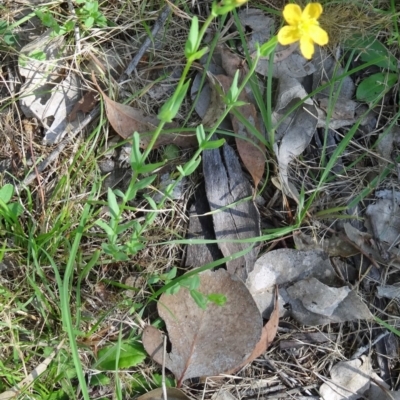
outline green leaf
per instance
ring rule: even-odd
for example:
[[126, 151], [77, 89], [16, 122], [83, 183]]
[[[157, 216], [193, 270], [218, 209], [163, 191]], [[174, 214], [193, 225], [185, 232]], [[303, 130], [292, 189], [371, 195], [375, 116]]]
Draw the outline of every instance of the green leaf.
[[24, 210], [23, 206], [19, 203], [17, 202], [13, 202], [8, 204], [8, 208], [10, 213], [14, 218], [15, 219], [21, 215], [23, 214]]
[[185, 287], [190, 290], [194, 290], [198, 288], [200, 285], [200, 280], [199, 275], [194, 275], [190, 277], [184, 279], [179, 282], [181, 286]]
[[147, 354], [142, 345], [138, 343], [128, 343], [124, 342], [122, 343], [117, 343], [112, 346], [105, 348], [101, 349], [98, 353], [98, 360], [96, 364], [95, 363], [95, 368], [112, 371], [124, 368], [130, 368], [139, 364], [145, 360]]
[[225, 139], [218, 139], [220, 140], [205, 142], [201, 145], [201, 149], [204, 150], [210, 150], [219, 148], [223, 146], [225, 142]]
[[114, 219], [118, 218], [120, 210], [117, 201], [116, 196], [110, 187], [108, 189], [108, 194], [107, 198], [108, 202], [108, 206], [111, 214]]
[[178, 293], [181, 287], [180, 282], [179, 282], [174, 285], [170, 287], [166, 290], [165, 291], [166, 294], [172, 295]]
[[144, 174], [152, 172], [157, 169], [165, 165], [166, 161], [161, 161], [163, 162], [147, 164], [138, 166], [136, 170], [139, 173]]
[[217, 305], [219, 306], [223, 306], [226, 303], [227, 299], [225, 295], [216, 293], [212, 293], [207, 296], [208, 301], [212, 302]]
[[196, 303], [201, 309], [206, 310], [208, 301], [207, 296], [206, 296], [198, 291], [194, 289], [189, 291], [192, 297]]
[[267, 42], [263, 44], [259, 47], [260, 56], [262, 57], [266, 57], [270, 56], [275, 49], [278, 43], [277, 38], [277, 36], [275, 35]]
[[29, 52], [29, 57], [36, 60], [41, 61], [45, 61], [46, 59], [46, 53], [45, 53], [41, 50], [35, 50], [30, 53]]
[[180, 152], [179, 147], [173, 144], [169, 144], [164, 148], [162, 156], [163, 160], [166, 161], [178, 158]]
[[355, 49], [360, 51], [360, 55], [359, 57], [364, 63], [371, 62], [378, 58], [384, 58], [374, 64], [380, 67], [389, 69], [395, 72], [398, 70], [396, 57], [394, 57], [384, 45], [374, 36], [369, 36], [363, 37], [357, 34], [350, 39], [344, 45], [350, 49]]
[[206, 136], [203, 125], [201, 123], [196, 129], [196, 135], [199, 145], [200, 147], [206, 139]]
[[103, 373], [98, 373], [100, 374], [93, 375], [90, 379], [90, 383], [89, 381], [90, 386], [94, 387], [95, 386], [105, 386], [110, 384], [111, 380], [107, 375]]
[[199, 165], [201, 161], [201, 157], [200, 155], [197, 159], [193, 159], [188, 161], [183, 167], [181, 166], [177, 166], [178, 171], [184, 176], [188, 176], [192, 174], [197, 168]]
[[94, 24], [95, 21], [93, 17], [89, 16], [91, 17], [86, 18], [84, 24], [85, 28], [88, 29], [92, 28]]
[[140, 180], [135, 183], [135, 189], [137, 190], [141, 190], [146, 188], [149, 186], [150, 186], [157, 176], [158, 175], [154, 174]]
[[164, 274], [163, 273], [164, 280], [166, 280], [170, 281], [176, 277], [177, 273], [177, 267], [173, 267], [168, 273]]
[[8, 203], [11, 199], [13, 195], [14, 191], [14, 186], [11, 184], [6, 184], [1, 188], [0, 189], [0, 201], [1, 199], [4, 203]]
[[185, 46], [185, 54], [186, 58], [190, 58], [190, 56], [197, 51], [199, 34], [199, 25], [198, 16], [193, 16], [192, 21], [188, 37]]
[[356, 92], [356, 96], [357, 100], [367, 102], [372, 102], [377, 100], [392, 88], [396, 84], [398, 79], [398, 75], [394, 73], [385, 73], [381, 72], [372, 75], [362, 81], [359, 85]]
[[225, 95], [228, 104], [234, 103], [239, 95], [238, 83], [239, 75], [239, 70], [236, 70], [231, 86], [226, 95], [226, 97]]
[[134, 171], [140, 167], [142, 163], [142, 153], [140, 149], [140, 137], [138, 133], [139, 132], [134, 132], [133, 136], [132, 145], [132, 149], [131, 153], [130, 162], [131, 166]]
[[171, 98], [162, 106], [160, 111], [158, 115], [158, 119], [165, 123], [172, 122], [173, 118], [176, 116], [189, 88], [190, 80], [187, 80], [183, 86], [175, 92]]

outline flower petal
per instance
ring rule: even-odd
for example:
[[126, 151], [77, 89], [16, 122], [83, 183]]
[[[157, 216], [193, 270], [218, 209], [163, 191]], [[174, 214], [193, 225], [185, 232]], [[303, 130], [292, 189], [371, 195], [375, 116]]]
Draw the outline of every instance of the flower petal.
[[289, 25], [295, 25], [299, 23], [301, 19], [302, 13], [301, 8], [299, 5], [295, 4], [287, 4], [284, 9], [283, 12], [283, 16], [286, 21]]
[[312, 39], [309, 36], [303, 35], [300, 40], [300, 49], [303, 56], [307, 59], [311, 59], [314, 53], [314, 43]]
[[322, 46], [327, 44], [329, 40], [327, 32], [319, 26], [317, 25], [313, 25], [309, 27], [308, 33], [312, 40], [319, 45]]
[[289, 26], [283, 26], [279, 31], [277, 36], [278, 40], [278, 42], [282, 45], [288, 45], [300, 40], [301, 36], [299, 31], [297, 27]]
[[303, 20], [310, 19], [315, 18], [313, 19], [318, 19], [322, 13], [323, 9], [322, 5], [319, 3], [309, 3], [305, 8], [302, 14], [302, 18]]

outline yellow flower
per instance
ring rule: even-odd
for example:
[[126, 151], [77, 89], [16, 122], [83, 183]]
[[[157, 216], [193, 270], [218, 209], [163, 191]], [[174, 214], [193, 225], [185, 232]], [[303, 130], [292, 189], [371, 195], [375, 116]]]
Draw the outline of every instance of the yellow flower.
[[288, 25], [282, 27], [278, 33], [278, 42], [283, 45], [288, 45], [300, 40], [300, 48], [301, 52], [305, 58], [310, 59], [314, 52], [314, 42], [321, 46], [328, 44], [328, 33], [320, 27], [317, 20], [322, 13], [323, 9], [321, 3], [309, 3], [302, 12], [300, 6], [293, 4], [286, 5], [283, 11], [283, 15]]

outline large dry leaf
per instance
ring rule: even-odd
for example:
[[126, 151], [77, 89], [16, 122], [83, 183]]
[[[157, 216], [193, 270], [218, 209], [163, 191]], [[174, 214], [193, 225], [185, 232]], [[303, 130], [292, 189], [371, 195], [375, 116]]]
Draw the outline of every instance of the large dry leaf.
[[[260, 216], [257, 208], [252, 200], [243, 200], [252, 194], [251, 186], [243, 172], [234, 150], [225, 143], [222, 149], [208, 150], [203, 152], [203, 172], [205, 181], [207, 198], [212, 213], [215, 235], [218, 240], [218, 245], [223, 255], [227, 257], [248, 248], [249, 243], [229, 242], [233, 240], [249, 239], [261, 236], [260, 223]], [[252, 250], [243, 256], [227, 262], [227, 268], [230, 273], [238, 275], [243, 281], [253, 269], [259, 250], [258, 246], [254, 246]]]
[[[186, 289], [181, 288], [177, 294], [171, 295], [163, 294], [158, 303], [159, 316], [165, 320], [172, 348], [171, 352], [166, 355], [165, 365], [175, 376], [180, 387], [184, 380], [194, 377], [216, 375], [242, 364], [249, 356], [260, 339], [262, 328], [262, 319], [255, 303], [244, 284], [238, 278], [221, 269], [215, 272], [209, 271], [200, 274], [200, 285], [198, 290], [205, 295], [216, 293], [225, 295], [228, 301], [222, 306], [218, 306], [212, 303], [208, 304], [207, 309], [203, 310], [198, 307]], [[143, 344], [146, 350], [157, 363], [163, 364], [163, 338], [161, 332], [151, 326], [147, 326], [143, 333]]]
[[234, 373], [244, 366], [250, 363], [260, 356], [265, 353], [268, 348], [272, 343], [276, 335], [278, 329], [280, 312], [279, 305], [278, 288], [276, 288], [275, 293], [275, 301], [274, 308], [272, 312], [268, 321], [263, 328], [261, 337], [259, 341], [256, 345], [253, 351], [247, 360], [244, 361], [241, 365], [234, 369], [225, 373], [229, 375]]
[[341, 400], [345, 399], [350, 400], [354, 400], [359, 399], [362, 394], [370, 387], [370, 378], [372, 371], [371, 360], [367, 357], [362, 355], [361, 359], [340, 362], [333, 366], [330, 372], [332, 381], [323, 384], [320, 389], [320, 394], [324, 400]]
[[[242, 124], [231, 112], [231, 119], [234, 131], [239, 136], [235, 137], [238, 152], [243, 163], [253, 178], [255, 187], [256, 189], [264, 173], [266, 158], [266, 150], [264, 144], [250, 132], [244, 124]], [[255, 106], [249, 102], [246, 94], [243, 90], [239, 96], [239, 100], [246, 102], [246, 104], [237, 108], [237, 109], [251, 125], [261, 132], [261, 125]], [[232, 83], [233, 78], [223, 75], [218, 75], [217, 78], [226, 92], [228, 91]]]

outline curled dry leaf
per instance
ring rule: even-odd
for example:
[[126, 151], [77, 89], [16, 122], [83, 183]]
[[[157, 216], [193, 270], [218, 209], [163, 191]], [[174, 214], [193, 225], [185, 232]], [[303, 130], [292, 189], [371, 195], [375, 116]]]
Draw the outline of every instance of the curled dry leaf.
[[[245, 285], [236, 277], [221, 269], [215, 272], [207, 271], [199, 275], [200, 283], [198, 291], [205, 295], [216, 293], [226, 295], [227, 301], [222, 307], [210, 302], [206, 310], [200, 309], [191, 296], [188, 290], [181, 288], [177, 294], [171, 295], [163, 294], [158, 303], [159, 316], [165, 320], [172, 348], [171, 352], [166, 355], [165, 366], [175, 374], [179, 388], [184, 380], [194, 377], [216, 375], [241, 365], [250, 355], [261, 337], [262, 325], [262, 319], [255, 303]], [[147, 326], [143, 333], [143, 345], [152, 358], [159, 364], [163, 364], [163, 341], [162, 332], [151, 326]]]

